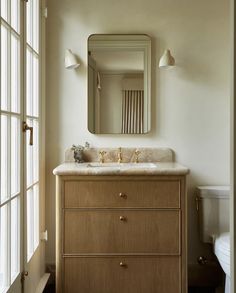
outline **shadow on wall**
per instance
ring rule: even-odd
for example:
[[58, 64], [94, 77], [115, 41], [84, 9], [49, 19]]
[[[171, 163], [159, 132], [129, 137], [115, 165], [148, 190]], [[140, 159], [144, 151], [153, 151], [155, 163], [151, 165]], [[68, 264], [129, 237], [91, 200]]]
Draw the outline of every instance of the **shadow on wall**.
[[[211, 246], [201, 242], [200, 237], [199, 230], [198, 217], [198, 213], [196, 207], [196, 187], [201, 184], [197, 180], [196, 175], [192, 173], [191, 172], [188, 176], [187, 181], [187, 189], [188, 211], [188, 223], [191, 223], [191, 225], [188, 225], [188, 262], [192, 265], [198, 267], [198, 257], [200, 256], [204, 256], [208, 258], [209, 259], [215, 259], [212, 248]], [[192, 233], [193, 229], [195, 229], [197, 233]], [[196, 247], [198, 248], [196, 251]]]
[[[59, 62], [61, 54], [60, 39], [60, 31], [62, 27], [62, 23], [59, 18], [54, 19], [57, 30], [50, 31], [50, 25], [47, 26], [46, 39], [47, 54], [46, 55], [46, 64], [51, 64], [52, 66], [47, 66], [46, 77], [46, 150], [46, 174], [45, 178], [46, 190], [46, 209], [50, 207], [50, 212], [46, 210], [46, 228], [48, 230], [49, 238], [46, 251], [46, 260], [50, 259], [54, 263], [55, 255], [50, 254], [55, 253], [54, 242], [49, 239], [55, 239], [55, 231], [54, 226], [48, 224], [55, 222], [55, 209], [51, 207], [55, 207], [55, 177], [52, 173], [53, 168], [60, 163], [60, 125], [58, 125], [60, 114], [61, 106], [58, 98], [56, 104], [54, 97], [60, 97], [60, 86], [61, 84], [60, 75], [54, 74], [60, 70], [61, 62]], [[52, 88], [48, 85], [48, 80], [56, 86]], [[52, 47], [57, 49], [55, 50], [51, 50]], [[53, 113], [51, 112], [53, 108]]]

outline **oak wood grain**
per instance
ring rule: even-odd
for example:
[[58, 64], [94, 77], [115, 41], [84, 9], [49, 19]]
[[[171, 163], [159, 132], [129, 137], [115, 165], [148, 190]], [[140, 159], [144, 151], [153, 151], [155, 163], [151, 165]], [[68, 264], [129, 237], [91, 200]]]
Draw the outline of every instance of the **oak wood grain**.
[[56, 292], [58, 293], [62, 293], [63, 291], [62, 287], [63, 273], [64, 273], [62, 267], [63, 263], [61, 258], [62, 250], [62, 242], [63, 238], [62, 231], [61, 227], [63, 226], [62, 223], [63, 219], [62, 212], [62, 199], [64, 196], [63, 192], [64, 190], [63, 185], [59, 176], [56, 176]]
[[[143, 257], [136, 258], [120, 257], [118, 258], [65, 258], [65, 275], [64, 292], [73, 293], [139, 293], [174, 293], [181, 292], [181, 284], [180, 280], [181, 276], [180, 267], [180, 257], [141, 258]], [[121, 261], [125, 266], [120, 266]]]
[[[120, 292], [131, 293], [167, 293], [187, 293], [187, 232], [186, 176], [167, 175], [149, 176], [76, 176], [57, 176], [56, 213], [56, 293], [75, 293], [116, 293]], [[127, 266], [119, 267], [120, 262], [127, 263]], [[124, 193], [127, 197], [119, 197], [120, 192]], [[120, 216], [125, 217], [126, 221], [120, 221]]]
[[170, 181], [140, 181], [136, 180], [128, 181], [106, 181], [100, 180], [102, 181], [65, 181], [65, 207], [149, 207], [156, 208], [154, 207], [167, 208], [180, 208], [180, 180]]
[[167, 210], [157, 211], [128, 211], [124, 210], [114, 211], [105, 210], [95, 211], [87, 210], [83, 211], [73, 210], [65, 210], [64, 253], [150, 253], [173, 254], [180, 254], [180, 212]]

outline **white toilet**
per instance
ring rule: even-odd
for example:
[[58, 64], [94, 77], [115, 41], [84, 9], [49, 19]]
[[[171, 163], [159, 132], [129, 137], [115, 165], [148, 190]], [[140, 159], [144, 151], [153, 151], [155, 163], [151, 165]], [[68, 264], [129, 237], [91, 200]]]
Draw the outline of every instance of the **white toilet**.
[[197, 207], [199, 216], [200, 236], [201, 240], [206, 243], [212, 243], [214, 248], [214, 252], [220, 264], [226, 275], [225, 288], [225, 293], [230, 293], [230, 247], [229, 224], [229, 186], [199, 186], [197, 189]]

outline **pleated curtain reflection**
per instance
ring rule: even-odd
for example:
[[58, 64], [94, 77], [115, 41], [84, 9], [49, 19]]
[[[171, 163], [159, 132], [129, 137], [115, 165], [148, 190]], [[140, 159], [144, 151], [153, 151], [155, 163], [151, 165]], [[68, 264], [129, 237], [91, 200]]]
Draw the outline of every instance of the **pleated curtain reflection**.
[[143, 133], [143, 122], [144, 100], [144, 91], [142, 90], [123, 90], [122, 105], [122, 133], [127, 134], [139, 134]]

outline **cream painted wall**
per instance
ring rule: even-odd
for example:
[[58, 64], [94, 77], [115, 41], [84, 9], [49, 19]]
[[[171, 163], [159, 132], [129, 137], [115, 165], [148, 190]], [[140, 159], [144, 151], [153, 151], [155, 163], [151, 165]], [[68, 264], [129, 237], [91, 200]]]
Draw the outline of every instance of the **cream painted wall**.
[[101, 112], [102, 110], [101, 119], [101, 126], [100, 131], [103, 133], [120, 133], [122, 126], [122, 86], [123, 74], [101, 74], [101, 100], [100, 98], [101, 104]]
[[[205, 254], [206, 248], [198, 241], [197, 226], [197, 217], [194, 204], [194, 186], [205, 184], [229, 184], [229, 143], [230, 61], [229, 0], [201, 0], [197, 1], [181, 0], [122, 0], [118, 1], [110, 0], [85, 0], [67, 0], [61, 1], [51, 0], [47, 2], [49, 7], [47, 23], [47, 58], [46, 137], [46, 207], [46, 221], [49, 237], [46, 254], [46, 263], [54, 263], [55, 256], [55, 178], [52, 174], [53, 168], [63, 161], [64, 151], [74, 143], [83, 143], [88, 140], [93, 146], [109, 146], [113, 147], [124, 146], [142, 146], [153, 147], [166, 146], [172, 148], [175, 152], [177, 161], [189, 167], [192, 173], [188, 176], [189, 249], [189, 262], [194, 263], [198, 254]], [[91, 135], [87, 129], [87, 85], [86, 81], [87, 67], [87, 39], [89, 35], [94, 33], [145, 33], [152, 36], [152, 129], [149, 134], [140, 136], [114, 135]], [[69, 48], [77, 53], [81, 61], [81, 67], [76, 71], [65, 70], [63, 61], [65, 48]], [[170, 70], [159, 70], [157, 61], [166, 47], [169, 47], [176, 59], [176, 66]]]

